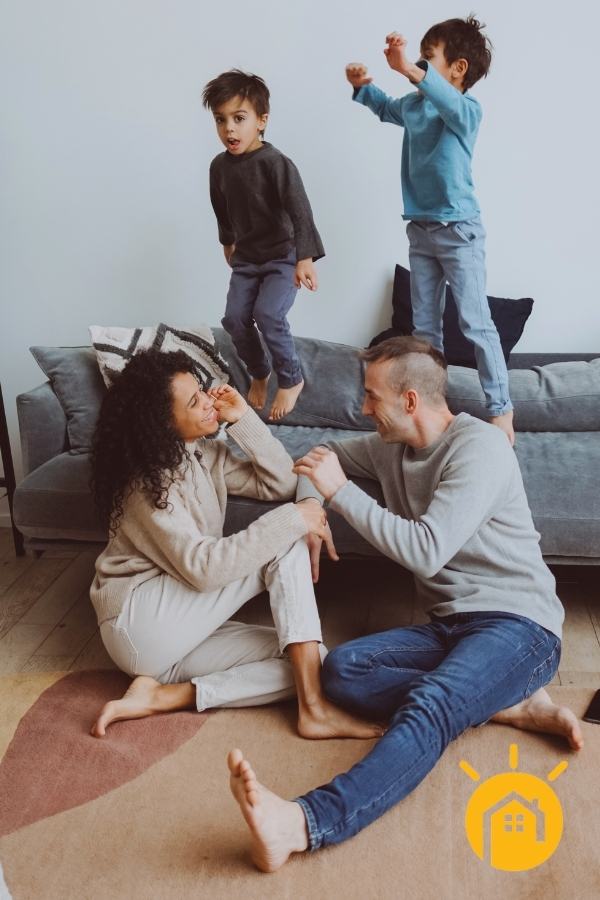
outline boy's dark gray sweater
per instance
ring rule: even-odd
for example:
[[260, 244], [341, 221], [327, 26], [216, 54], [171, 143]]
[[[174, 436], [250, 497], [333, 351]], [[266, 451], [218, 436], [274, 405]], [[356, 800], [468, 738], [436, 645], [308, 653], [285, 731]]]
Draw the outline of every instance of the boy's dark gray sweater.
[[[426, 601], [429, 612], [439, 617], [461, 612], [505, 612], [527, 617], [560, 637], [565, 613], [555, 591], [555, 580], [543, 560], [516, 457], [501, 429], [462, 413], [455, 417], [438, 442], [418, 451], [400, 443], [387, 444], [376, 434], [328, 443], [349, 476], [376, 479], [381, 484], [387, 510], [350, 481], [337, 491], [329, 505], [383, 554], [414, 572], [419, 595]], [[321, 497], [306, 477], [299, 479], [298, 497]]]
[[294, 249], [297, 260], [311, 258], [316, 261], [325, 255], [320, 237], [314, 223], [311, 208], [299, 173], [294, 163], [267, 141], [257, 150], [237, 156], [225, 151], [214, 158], [210, 167], [210, 196], [218, 224], [220, 242], [224, 245], [236, 244], [233, 261], [239, 260], [258, 264], [285, 257]]

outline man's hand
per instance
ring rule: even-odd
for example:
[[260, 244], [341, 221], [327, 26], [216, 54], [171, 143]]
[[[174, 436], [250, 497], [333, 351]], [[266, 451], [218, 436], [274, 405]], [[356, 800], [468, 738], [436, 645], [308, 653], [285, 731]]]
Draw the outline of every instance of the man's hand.
[[407, 41], [405, 37], [397, 32], [392, 32], [386, 36], [387, 47], [383, 51], [386, 57], [389, 67], [408, 78], [411, 82], [416, 83], [420, 82], [425, 76], [425, 72], [419, 67], [409, 61], [405, 52]]
[[319, 578], [321, 549], [324, 539], [329, 557], [329, 558], [335, 561], [339, 561], [339, 557], [336, 550], [330, 528], [329, 523], [326, 523], [325, 530], [326, 533], [324, 538], [320, 538], [313, 534], [309, 534], [305, 537], [308, 546], [311, 566], [311, 572], [313, 583], [317, 583]]
[[226, 422], [232, 424], [238, 421], [248, 408], [246, 400], [229, 384], [224, 384], [211, 388], [206, 392], [214, 399], [214, 406], [219, 422]]
[[315, 267], [312, 258], [308, 258], [297, 261], [294, 279], [296, 287], [299, 288], [303, 285], [312, 291], [316, 291], [318, 286], [318, 281]]
[[232, 244], [223, 246], [224, 254], [227, 264], [231, 267], [231, 258], [235, 250], [235, 244]]
[[303, 457], [295, 462], [293, 469], [294, 474], [307, 476], [318, 491], [328, 500], [346, 483], [347, 479], [343, 471], [336, 454], [328, 448], [317, 446]]

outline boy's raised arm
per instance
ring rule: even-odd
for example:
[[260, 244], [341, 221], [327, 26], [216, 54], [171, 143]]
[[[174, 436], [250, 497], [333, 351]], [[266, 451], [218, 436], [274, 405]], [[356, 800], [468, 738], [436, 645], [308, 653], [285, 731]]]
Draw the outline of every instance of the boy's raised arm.
[[420, 90], [436, 108], [446, 125], [459, 136], [471, 134], [477, 130], [481, 117], [480, 107], [471, 97], [467, 97], [438, 73], [434, 67], [425, 62], [418, 65], [409, 61], [405, 53], [406, 39], [395, 31], [386, 36], [387, 47], [383, 50], [389, 66], [410, 80], [412, 84], [418, 85]]
[[346, 67], [346, 77], [355, 90], [352, 99], [367, 107], [384, 122], [389, 122], [402, 126], [404, 122], [402, 115], [402, 106], [404, 98], [394, 98], [390, 97], [372, 83], [372, 77], [368, 75], [367, 67], [361, 63], [349, 63]]

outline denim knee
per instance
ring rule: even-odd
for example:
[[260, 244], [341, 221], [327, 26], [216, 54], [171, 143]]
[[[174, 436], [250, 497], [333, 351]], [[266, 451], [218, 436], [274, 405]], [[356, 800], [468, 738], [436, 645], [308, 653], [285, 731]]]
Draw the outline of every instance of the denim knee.
[[222, 326], [229, 335], [233, 337], [238, 334], [247, 330], [253, 324], [251, 323], [245, 324], [241, 319], [236, 316], [230, 315], [225, 315], [221, 321]]
[[355, 654], [348, 645], [341, 645], [330, 651], [323, 662], [322, 671], [322, 685], [328, 697], [339, 700], [345, 697], [356, 673], [355, 660]]

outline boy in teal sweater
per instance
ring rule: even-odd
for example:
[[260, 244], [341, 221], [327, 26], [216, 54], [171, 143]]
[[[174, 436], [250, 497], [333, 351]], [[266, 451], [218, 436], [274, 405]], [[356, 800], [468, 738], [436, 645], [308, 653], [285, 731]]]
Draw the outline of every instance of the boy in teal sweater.
[[487, 74], [491, 60], [490, 46], [476, 18], [450, 19], [430, 28], [421, 41], [421, 58], [415, 65], [406, 58], [406, 39], [395, 31], [387, 36], [385, 54], [389, 65], [419, 88], [399, 99], [390, 97], [374, 85], [363, 63], [348, 64], [345, 74], [354, 88], [353, 99], [371, 109], [381, 120], [404, 127], [401, 176], [409, 248], [414, 334], [443, 352], [442, 321], [447, 281], [455, 296], [461, 331], [473, 345], [490, 421], [501, 428], [514, 444], [513, 409], [509, 395], [507, 370], [498, 334], [490, 314], [485, 285], [485, 235], [471, 177], [471, 160], [482, 114], [480, 105], [467, 89]]

